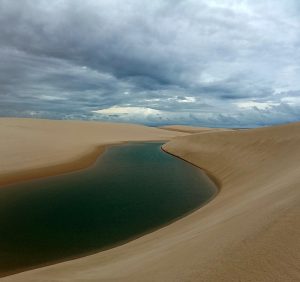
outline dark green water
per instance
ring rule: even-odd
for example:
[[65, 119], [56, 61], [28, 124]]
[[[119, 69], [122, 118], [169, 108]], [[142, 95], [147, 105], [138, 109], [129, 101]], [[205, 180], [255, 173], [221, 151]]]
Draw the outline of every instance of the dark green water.
[[216, 188], [208, 178], [200, 170], [185, 162], [161, 151], [159, 143], [138, 143], [112, 147], [105, 152], [91, 168], [77, 172], [28, 182], [21, 184], [4, 187], [0, 190], [0, 275], [4, 275], [33, 267], [68, 259], [105, 249], [124, 242], [160, 227], [188, 213], [197, 208], [215, 194]]

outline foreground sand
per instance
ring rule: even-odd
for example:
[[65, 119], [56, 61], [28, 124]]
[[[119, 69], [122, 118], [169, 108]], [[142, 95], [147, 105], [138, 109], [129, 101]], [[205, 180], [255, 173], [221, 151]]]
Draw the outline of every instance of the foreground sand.
[[285, 126], [244, 131], [231, 131], [203, 133], [177, 138], [165, 145], [164, 149], [204, 168], [218, 180], [221, 190], [217, 197], [205, 206], [192, 214], [166, 227], [119, 247], [98, 254], [4, 278], [0, 281], [300, 281], [299, 265], [300, 257], [300, 225], [299, 221], [300, 209], [300, 123]]

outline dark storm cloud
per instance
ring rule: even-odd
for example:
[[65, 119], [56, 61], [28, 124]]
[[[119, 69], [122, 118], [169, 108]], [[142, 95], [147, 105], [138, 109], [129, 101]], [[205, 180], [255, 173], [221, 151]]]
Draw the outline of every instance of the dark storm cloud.
[[[170, 82], [177, 73], [174, 64], [178, 64], [177, 60], [172, 63], [168, 63], [173, 56], [165, 50], [164, 41], [168, 38], [163, 38], [164, 34], [156, 37], [158, 27], [153, 23], [145, 21], [143, 15], [143, 6], [133, 3], [105, 3], [97, 4], [97, 1], [89, 1], [83, 5], [81, 1], [57, 1], [52, 5], [44, 1], [23, 1], [22, 4], [10, 1], [2, 1], [1, 9], [5, 12], [0, 20], [1, 32], [1, 42], [8, 47], [12, 46], [27, 53], [40, 56], [53, 57], [68, 60], [78, 65], [86, 65], [93, 69], [114, 74], [117, 78], [128, 77], [140, 77], [145, 79], [151, 79], [155, 82], [165, 84]], [[150, 12], [155, 12], [150, 4]]]
[[[300, 33], [300, 7], [298, 1], [237, 1], [233, 0], [219, 1], [198, 1], [194, 0], [166, 1], [111, 0], [67, 1], [26, 0], [20, 1], [0, 0], [0, 115], [5, 116], [23, 115], [56, 118], [76, 118], [120, 120], [149, 123], [188, 123], [224, 126], [251, 126], [299, 120], [300, 90]], [[122, 107], [139, 107], [142, 113], [145, 107], [157, 110], [148, 114], [139, 114], [135, 111], [126, 115], [116, 114], [113, 107], [111, 115], [95, 113], [98, 109], [108, 109], [115, 106]]]

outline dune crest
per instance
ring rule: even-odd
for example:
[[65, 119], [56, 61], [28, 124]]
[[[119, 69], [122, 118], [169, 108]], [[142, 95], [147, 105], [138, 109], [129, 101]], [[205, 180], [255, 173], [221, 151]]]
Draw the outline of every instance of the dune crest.
[[167, 126], [162, 126], [159, 128], [166, 130], [179, 132], [190, 133], [205, 133], [219, 131], [228, 131], [232, 129], [216, 128], [198, 127], [193, 126], [179, 125], [169, 125]]

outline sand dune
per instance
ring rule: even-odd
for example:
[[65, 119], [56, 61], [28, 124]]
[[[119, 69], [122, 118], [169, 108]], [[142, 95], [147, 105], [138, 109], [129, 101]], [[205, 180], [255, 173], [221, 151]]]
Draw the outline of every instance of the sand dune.
[[92, 164], [106, 144], [128, 141], [159, 140], [168, 140], [175, 136], [184, 134], [139, 125], [111, 123], [72, 121], [58, 121], [27, 119], [22, 119], [0, 118], [0, 154], [1, 158], [0, 167], [0, 185], [11, 183], [19, 180], [28, 179], [70, 171], [86, 167]]
[[214, 270], [203, 276], [199, 273], [199, 277], [205, 277], [205, 281], [300, 281], [300, 219], [300, 123], [295, 124], [245, 131], [223, 132], [206, 135], [196, 135], [180, 138], [165, 145], [166, 150], [202, 167], [219, 180], [221, 187], [221, 191], [217, 198], [207, 206], [205, 211], [199, 211], [199, 220], [201, 213], [211, 211], [208, 217], [214, 226], [214, 235], [218, 234], [217, 240], [225, 244], [224, 248], [220, 247], [215, 257], [214, 264]]
[[30, 271], [4, 278], [0, 281], [273, 281], [300, 281], [299, 265], [300, 257], [300, 225], [299, 221], [300, 209], [300, 123], [290, 125], [243, 131], [231, 131], [204, 133], [180, 137], [164, 145], [164, 149], [203, 168], [216, 178], [220, 185], [220, 193], [208, 204], [192, 214], [166, 227], [119, 247], [94, 255], [72, 261]]
[[215, 128], [199, 127], [180, 125], [169, 125], [167, 126], [161, 126], [160, 128], [165, 130], [181, 132], [190, 133], [203, 133], [219, 131], [227, 131], [231, 129]]

